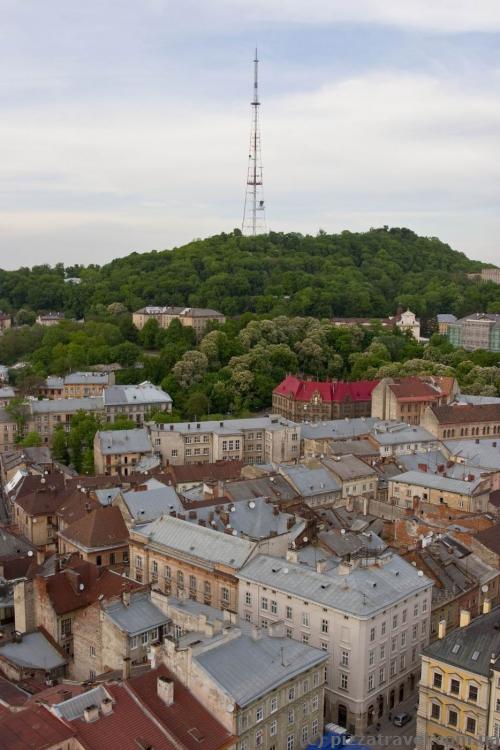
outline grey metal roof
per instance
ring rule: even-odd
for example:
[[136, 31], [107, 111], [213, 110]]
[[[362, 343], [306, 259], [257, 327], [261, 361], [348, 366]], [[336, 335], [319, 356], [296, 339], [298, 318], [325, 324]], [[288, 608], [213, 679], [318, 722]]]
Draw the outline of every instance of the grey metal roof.
[[32, 414], [59, 413], [74, 413], [80, 410], [87, 411], [101, 411], [103, 408], [103, 399], [100, 395], [99, 397], [90, 397], [74, 399], [59, 399], [51, 400], [47, 399], [41, 400], [30, 400], [30, 407]]
[[265, 476], [225, 483], [224, 488], [226, 494], [235, 500], [248, 500], [259, 497], [271, 497], [277, 500], [285, 501], [294, 499], [298, 494], [280, 474], [272, 474], [272, 476]]
[[477, 443], [475, 439], [467, 440], [444, 441], [444, 445], [448, 453], [459, 460], [467, 460], [471, 466], [500, 470], [500, 436], [496, 439], [479, 440]]
[[280, 473], [288, 479], [302, 497], [308, 497], [335, 492], [340, 492], [342, 488], [338, 482], [330, 473], [327, 469], [323, 468], [311, 469], [303, 465], [290, 466], [282, 465], [279, 468]]
[[457, 318], [452, 314], [437, 314], [437, 319], [438, 323], [451, 323], [456, 322]]
[[295, 427], [300, 430], [301, 426], [292, 421], [278, 415], [271, 415], [264, 417], [259, 417], [244, 419], [236, 419], [212, 420], [200, 422], [187, 422], [163, 424], [155, 424], [155, 429], [189, 434], [190, 435], [195, 434], [212, 433], [233, 435], [240, 433], [244, 430], [280, 430], [284, 427]]
[[457, 398], [457, 402], [474, 405], [500, 404], [500, 398], [492, 396], [484, 396], [468, 394], [460, 394]]
[[28, 551], [33, 551], [34, 547], [28, 542], [22, 538], [9, 533], [5, 529], [0, 527], [0, 557], [22, 555], [27, 554]]
[[474, 618], [467, 627], [456, 628], [443, 638], [435, 641], [423, 649], [423, 654], [430, 657], [483, 676], [489, 676], [491, 666], [490, 661], [493, 654], [500, 654], [500, 607], [496, 607], [490, 613]]
[[106, 385], [109, 380], [109, 374], [105, 372], [95, 371], [89, 371], [87, 372], [76, 372], [68, 374], [64, 378], [64, 384], [68, 385], [75, 384], [95, 384]]
[[181, 612], [187, 612], [192, 615], [197, 616], [202, 615], [206, 617], [208, 622], [212, 622], [219, 621], [224, 619], [224, 612], [214, 607], [213, 607], [189, 598], [182, 599], [172, 596], [168, 596], [168, 603], [169, 609], [173, 608]]
[[62, 389], [64, 385], [64, 378], [57, 376], [52, 376], [48, 375], [45, 381], [46, 388]]
[[398, 465], [402, 465], [404, 469], [408, 471], [413, 470], [418, 470], [419, 465], [426, 464], [430, 472], [432, 473], [436, 472], [439, 466], [446, 466], [448, 460], [444, 453], [440, 450], [433, 450], [429, 451], [422, 451], [398, 456], [397, 461]]
[[362, 460], [351, 454], [346, 454], [337, 459], [327, 458], [321, 460], [324, 466], [338, 476], [341, 480], [346, 481], [363, 477], [363, 478], [377, 476], [376, 471]]
[[99, 706], [104, 699], [111, 699], [110, 695], [102, 685], [91, 689], [53, 706], [54, 713], [59, 717], [67, 721], [72, 721], [83, 717], [85, 709], [94, 706]]
[[438, 442], [436, 437], [427, 430], [420, 426], [413, 426], [400, 422], [377, 422], [370, 434], [374, 440], [381, 445], [396, 445], [406, 443]]
[[121, 631], [128, 633], [130, 637], [158, 627], [167, 623], [169, 618], [157, 607], [151, 602], [151, 598], [149, 592], [140, 592], [136, 594], [132, 593], [130, 597], [130, 603], [126, 606], [122, 600], [114, 601], [103, 604], [103, 608], [106, 614]]
[[9, 398], [14, 398], [15, 396], [15, 392], [13, 388], [9, 386], [0, 386], [0, 398], [4, 398], [2, 399]]
[[254, 581], [285, 592], [361, 618], [368, 618], [378, 611], [430, 586], [432, 582], [399, 556], [386, 553], [385, 558], [378, 558], [379, 562], [385, 560], [384, 565], [353, 567], [348, 575], [339, 574], [339, 565], [323, 573], [319, 573], [303, 564], [290, 562], [266, 555], [260, 555], [249, 561], [237, 575], [239, 579]]
[[97, 433], [97, 437], [102, 455], [108, 455], [124, 453], [144, 453], [152, 451], [152, 444], [148, 431], [144, 428], [135, 428], [137, 429], [117, 430], [101, 431]]
[[104, 402], [105, 406], [142, 404], [163, 404], [172, 402], [170, 395], [157, 386], [147, 381], [137, 385], [115, 385], [107, 387], [104, 392]]
[[166, 516], [134, 529], [134, 534], [139, 534], [143, 537], [145, 543], [162, 546], [212, 563], [219, 563], [237, 569], [243, 565], [255, 549], [255, 543], [227, 534], [221, 534], [210, 529], [194, 525], [172, 517]]
[[28, 668], [43, 669], [48, 671], [65, 665], [66, 660], [39, 631], [22, 635], [22, 641], [19, 643], [14, 642], [8, 643], [0, 647], [0, 658], [3, 657], [20, 666]]
[[440, 474], [432, 474], [428, 472], [414, 471], [409, 471], [392, 477], [391, 481], [399, 483], [413, 484], [418, 486], [467, 495], [472, 495], [482, 480], [481, 476], [476, 476], [474, 480], [468, 481], [446, 477]]
[[[229, 524], [231, 528], [246, 537], [256, 541], [267, 538], [273, 534], [281, 535], [289, 531], [293, 534], [294, 526], [294, 515], [282, 511], [262, 497], [246, 501], [242, 500], [228, 503], [223, 506], [229, 514]], [[205, 520], [207, 524], [219, 531], [223, 531], [225, 527], [224, 523], [219, 514], [213, 511], [218, 502], [215, 498], [213, 506], [201, 507], [197, 509], [189, 508], [189, 511], [181, 511], [187, 513], [187, 519], [197, 523], [200, 518]], [[194, 511], [197, 517], [189, 519], [189, 513]], [[213, 516], [213, 521], [210, 521], [210, 516]], [[291, 523], [290, 530], [287, 524]]]
[[149, 522], [173, 511], [184, 513], [184, 508], [175, 490], [171, 486], [163, 485], [161, 487], [140, 491], [131, 490], [122, 494], [123, 499], [132, 517], [141, 523]]
[[304, 671], [322, 663], [329, 657], [326, 653], [291, 639], [270, 636], [262, 632], [260, 640], [253, 640], [247, 626], [241, 624], [241, 635], [199, 654], [194, 653], [193, 657], [204, 670], [220, 685], [227, 691], [238, 705], [243, 707], [265, 694], [297, 676]]
[[301, 430], [302, 438], [313, 439], [322, 439], [326, 438], [337, 439], [347, 439], [356, 437], [360, 435], [367, 435], [375, 423], [379, 421], [375, 418], [369, 417], [361, 417], [359, 418], [351, 418], [312, 423], [306, 423], [301, 425]]
[[105, 489], [95, 489], [94, 492], [98, 501], [103, 505], [111, 505], [116, 497], [120, 494], [122, 488], [116, 487], [113, 487]]

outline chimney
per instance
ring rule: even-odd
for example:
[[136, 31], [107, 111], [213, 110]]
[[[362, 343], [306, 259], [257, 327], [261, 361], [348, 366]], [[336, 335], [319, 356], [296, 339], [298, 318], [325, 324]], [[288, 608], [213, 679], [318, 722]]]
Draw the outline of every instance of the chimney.
[[486, 598], [485, 598], [483, 602], [482, 611], [483, 614], [487, 614], [491, 612], [491, 600]]
[[151, 669], [156, 669], [160, 665], [161, 647], [160, 642], [151, 644]]
[[367, 516], [368, 512], [368, 498], [364, 496], [363, 497], [363, 516]]
[[271, 637], [280, 638], [285, 638], [285, 629], [283, 621], [279, 621], [275, 622], [269, 624], [268, 629], [268, 633]]
[[163, 676], [159, 676], [157, 680], [157, 693], [159, 698], [164, 702], [166, 706], [171, 706], [174, 702], [174, 682], [170, 679]]
[[126, 607], [130, 606], [131, 596], [131, 594], [129, 590], [124, 590], [122, 593], [122, 602], [125, 607]]
[[94, 704], [89, 706], [84, 709], [84, 719], [86, 723], [91, 723], [97, 721], [99, 717], [99, 709], [97, 705]]
[[45, 561], [45, 554], [43, 550], [37, 549], [36, 554], [36, 558], [38, 566], [39, 565], [43, 565]]
[[316, 572], [322, 574], [326, 572], [326, 560], [318, 560], [316, 563]]
[[419, 463], [418, 466], [418, 470], [422, 472], [426, 472], [428, 471], [428, 467], [427, 463]]
[[127, 680], [130, 679], [131, 673], [131, 661], [130, 657], [124, 657], [123, 661], [122, 676], [123, 680]]
[[445, 637], [446, 633], [446, 619], [445, 621], [444, 619], [439, 621], [438, 628], [438, 639], [442, 639]]
[[286, 560], [289, 562], [294, 563], [298, 563], [298, 554], [296, 550], [288, 549], [287, 548], [286, 555]]
[[113, 703], [111, 699], [109, 698], [104, 698], [101, 702], [101, 712], [103, 716], [107, 716], [111, 714], [113, 711]]
[[471, 614], [469, 610], [464, 609], [460, 609], [460, 616], [459, 627], [466, 627], [470, 624], [471, 618]]
[[257, 641], [261, 639], [262, 635], [260, 627], [257, 625], [252, 625], [251, 633], [251, 637], [253, 641]]

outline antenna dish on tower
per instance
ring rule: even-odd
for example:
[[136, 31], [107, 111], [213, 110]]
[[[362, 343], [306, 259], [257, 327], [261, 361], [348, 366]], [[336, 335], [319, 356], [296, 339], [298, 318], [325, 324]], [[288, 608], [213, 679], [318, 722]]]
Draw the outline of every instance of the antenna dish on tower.
[[259, 120], [259, 109], [260, 103], [258, 93], [258, 59], [256, 47], [254, 62], [254, 76], [252, 108], [252, 119], [248, 163], [242, 230], [243, 234], [255, 236], [266, 231], [265, 222], [265, 205], [264, 198], [261, 153], [261, 142]]

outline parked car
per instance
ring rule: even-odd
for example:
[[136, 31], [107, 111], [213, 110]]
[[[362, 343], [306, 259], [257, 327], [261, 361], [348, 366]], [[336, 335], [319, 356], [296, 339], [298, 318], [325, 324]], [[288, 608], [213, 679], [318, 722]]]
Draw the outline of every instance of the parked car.
[[411, 715], [407, 713], [403, 712], [403, 713], [396, 714], [393, 718], [393, 724], [396, 726], [401, 727], [411, 721]]
[[331, 735], [337, 739], [336, 745], [347, 745], [351, 743], [353, 739], [352, 735], [347, 731], [347, 729], [339, 725], [332, 723], [327, 723], [324, 728], [325, 732]]

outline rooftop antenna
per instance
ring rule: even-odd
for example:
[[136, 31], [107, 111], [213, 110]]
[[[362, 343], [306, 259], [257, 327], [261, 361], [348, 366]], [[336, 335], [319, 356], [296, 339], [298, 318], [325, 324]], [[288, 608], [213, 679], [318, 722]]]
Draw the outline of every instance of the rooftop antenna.
[[259, 121], [258, 71], [258, 62], [257, 47], [255, 50], [254, 69], [253, 99], [251, 103], [252, 111], [252, 117], [247, 176], [242, 229], [243, 234], [254, 236], [265, 231], [265, 209], [263, 187], [261, 152], [261, 143]]

